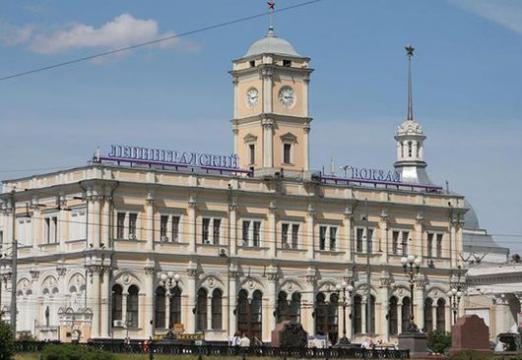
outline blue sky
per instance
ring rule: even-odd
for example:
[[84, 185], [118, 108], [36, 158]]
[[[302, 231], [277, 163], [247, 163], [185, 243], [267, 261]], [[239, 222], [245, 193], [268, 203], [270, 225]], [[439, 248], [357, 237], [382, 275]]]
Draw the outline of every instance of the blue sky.
[[[403, 47], [409, 42], [417, 48], [414, 66], [414, 110], [428, 137], [425, 153], [431, 178], [440, 185], [449, 180], [451, 189], [467, 196], [477, 211], [482, 225], [505, 245], [522, 252], [522, 27], [522, 1], [514, 0], [352, 0], [325, 0], [320, 3], [275, 15], [276, 34], [292, 42], [299, 52], [312, 58], [311, 112], [314, 118], [312, 125], [312, 165], [318, 169], [333, 157], [336, 163], [365, 167], [390, 168], [395, 160], [394, 132], [406, 114], [406, 59]], [[111, 142], [224, 153], [232, 151], [231, 117], [232, 111], [231, 60], [244, 54], [251, 42], [266, 34], [267, 18], [262, 18], [180, 39], [169, 43], [6, 81], [0, 82], [0, 154], [0, 178], [13, 178], [39, 172], [34, 170], [85, 164], [98, 145], [105, 150]], [[113, 48], [193, 29], [265, 11], [264, 0], [157, 0], [153, 2], [104, 0], [76, 1], [0, 1], [0, 77]], [[277, 7], [298, 4], [300, 0], [278, 0]], [[501, 234], [520, 234], [511, 237]]]

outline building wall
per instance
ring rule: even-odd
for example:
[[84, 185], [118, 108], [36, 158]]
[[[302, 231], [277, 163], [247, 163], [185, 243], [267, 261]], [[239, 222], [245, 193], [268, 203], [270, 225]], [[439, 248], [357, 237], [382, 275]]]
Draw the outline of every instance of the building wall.
[[[262, 340], [268, 342], [276, 322], [275, 313], [278, 293], [284, 289], [289, 299], [296, 290], [301, 294], [301, 323], [310, 334], [314, 334], [315, 297], [322, 291], [329, 300], [343, 281], [354, 283], [354, 295], [361, 295], [363, 304], [367, 301], [367, 253], [357, 251], [356, 229], [369, 227], [374, 229], [373, 253], [369, 256], [371, 293], [375, 298], [376, 338], [392, 341], [396, 338], [389, 335], [387, 318], [390, 296], [396, 296], [400, 305], [406, 296], [410, 297], [409, 283], [400, 263], [402, 252], [392, 254], [393, 231], [399, 229], [409, 232], [407, 253], [423, 257], [421, 270], [416, 279], [414, 297], [416, 322], [422, 329], [424, 322], [424, 298], [445, 300], [445, 327], [449, 330], [449, 301], [445, 298], [450, 270], [456, 263], [462, 243], [459, 221], [448, 222], [448, 200], [456, 210], [462, 208], [462, 197], [380, 189], [320, 185], [288, 180], [266, 181], [259, 179], [204, 175], [95, 165], [87, 167], [8, 182], [6, 188], [28, 189], [15, 194], [17, 208], [16, 217], [30, 217], [33, 226], [31, 242], [20, 246], [18, 277], [24, 284], [18, 308], [32, 308], [35, 313], [21, 311], [17, 329], [30, 331], [40, 338], [63, 338], [80, 329], [83, 338], [122, 338], [128, 335], [134, 338], [146, 338], [165, 333], [166, 329], [153, 329], [155, 291], [160, 281], [159, 273], [171, 271], [180, 275], [179, 285], [182, 289], [182, 322], [187, 333], [195, 332], [194, 310], [197, 291], [203, 287], [209, 295], [218, 287], [223, 293], [222, 314], [223, 330], [206, 330], [206, 339], [226, 341], [237, 329], [237, 295], [242, 288], [252, 297], [256, 290], [262, 291]], [[129, 288], [133, 285], [139, 287], [139, 324], [137, 328], [114, 327], [111, 322], [112, 290], [116, 283], [123, 287], [123, 306]], [[160, 236], [160, 218], [166, 214], [180, 215], [180, 242], [162, 242]], [[116, 239], [118, 212], [137, 213], [136, 238]], [[242, 221], [246, 219], [262, 221], [260, 247], [243, 246]], [[426, 233], [434, 229], [444, 232], [444, 253], [440, 258], [426, 259]], [[220, 239], [217, 244], [202, 244], [202, 224], [205, 217], [221, 218]], [[299, 224], [298, 246], [295, 250], [282, 245], [282, 223]], [[10, 193], [2, 194], [4, 212], [0, 217], [6, 246], [11, 240]], [[337, 226], [336, 247], [320, 250], [320, 225]], [[6, 259], [2, 266], [3, 293], [1, 307], [6, 310], [10, 307], [9, 263]], [[47, 243], [46, 216], [57, 216], [58, 229], [55, 243]], [[363, 325], [361, 334], [353, 334], [349, 314], [352, 301], [348, 297], [346, 315], [348, 335], [357, 340], [362, 339], [366, 331]], [[72, 234], [78, 234], [77, 221], [85, 226], [85, 239], [71, 239]], [[342, 299], [337, 310], [339, 331], [342, 336]], [[74, 218], [72, 210], [85, 209], [86, 217]], [[368, 212], [368, 222], [362, 219]]]

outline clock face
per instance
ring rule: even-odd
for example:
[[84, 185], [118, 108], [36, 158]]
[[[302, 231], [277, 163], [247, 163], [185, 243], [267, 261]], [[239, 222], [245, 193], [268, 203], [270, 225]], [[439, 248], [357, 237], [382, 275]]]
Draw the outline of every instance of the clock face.
[[287, 86], [283, 86], [285, 87], [282, 87], [279, 93], [279, 99], [282, 104], [287, 107], [292, 107], [295, 102], [295, 96], [294, 91], [291, 87]]
[[246, 96], [246, 101], [248, 106], [252, 108], [253, 107], [256, 105], [259, 97], [258, 90], [255, 88], [251, 88], [247, 91]]

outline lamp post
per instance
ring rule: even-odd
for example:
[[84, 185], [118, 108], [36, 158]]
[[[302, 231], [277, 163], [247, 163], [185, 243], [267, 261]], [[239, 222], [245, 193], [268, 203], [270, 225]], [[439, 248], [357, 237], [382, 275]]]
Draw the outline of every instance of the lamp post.
[[446, 293], [450, 301], [450, 306], [452, 310], [453, 316], [453, 324], [457, 323], [456, 322], [461, 299], [464, 295], [464, 288], [462, 278], [462, 269], [461, 265], [458, 265], [456, 275], [454, 272], [450, 279], [450, 290]]
[[415, 277], [420, 271], [420, 267], [422, 260], [420, 257], [416, 257], [413, 255], [409, 255], [409, 256], [401, 258], [401, 263], [403, 267], [405, 273], [409, 276], [410, 292], [411, 296], [410, 307], [410, 317], [408, 327], [406, 330], [407, 333], [418, 333], [419, 331], [417, 326], [414, 321], [414, 293]]
[[[350, 300], [350, 308], [352, 305], [352, 300], [351, 302], [352, 295], [354, 288], [352, 284], [349, 284], [345, 281], [343, 281], [341, 286], [339, 283], [336, 287], [336, 291], [339, 295], [342, 291], [342, 298], [343, 320], [343, 336], [339, 339], [337, 344], [338, 346], [349, 345], [350, 341], [346, 335], [346, 316], [347, 298], [346, 294], [348, 291], [348, 297]], [[351, 317], [351, 310], [350, 315]]]

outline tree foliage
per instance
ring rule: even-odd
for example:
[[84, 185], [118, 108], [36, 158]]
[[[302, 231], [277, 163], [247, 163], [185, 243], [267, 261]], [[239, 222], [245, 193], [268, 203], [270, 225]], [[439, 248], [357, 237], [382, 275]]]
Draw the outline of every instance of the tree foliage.
[[110, 353], [104, 352], [84, 345], [62, 344], [56, 345], [52, 344], [54, 345], [49, 345], [44, 348], [42, 355], [42, 360], [114, 360], [114, 355]]
[[9, 360], [13, 358], [14, 354], [14, 341], [11, 328], [6, 322], [0, 321], [0, 360]]
[[428, 347], [433, 351], [437, 353], [443, 353], [448, 350], [451, 345], [451, 335], [444, 331], [437, 330], [429, 332], [428, 337]]

